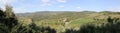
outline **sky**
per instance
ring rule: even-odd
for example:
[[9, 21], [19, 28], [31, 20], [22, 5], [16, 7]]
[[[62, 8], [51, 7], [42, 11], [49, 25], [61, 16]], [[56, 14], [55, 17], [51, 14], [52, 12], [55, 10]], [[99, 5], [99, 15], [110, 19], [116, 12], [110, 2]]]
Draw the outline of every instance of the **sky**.
[[4, 9], [6, 7], [3, 7], [7, 4], [11, 5], [12, 6], [15, 13], [20, 13], [31, 12], [44, 11], [82, 11], [87, 10], [100, 12], [101, 11], [113, 11], [117, 12], [115, 11], [120, 12], [120, 0], [0, 0], [0, 7]]

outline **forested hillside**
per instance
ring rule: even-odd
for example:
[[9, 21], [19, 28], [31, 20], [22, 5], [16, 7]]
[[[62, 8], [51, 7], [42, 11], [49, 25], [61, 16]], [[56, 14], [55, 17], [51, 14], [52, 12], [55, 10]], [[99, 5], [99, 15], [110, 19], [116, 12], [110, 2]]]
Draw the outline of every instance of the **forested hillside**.
[[0, 33], [120, 33], [120, 12], [112, 12], [108, 11], [98, 12], [88, 11], [76, 12], [72, 12], [64, 11], [65, 12], [57, 11], [53, 12], [55, 11], [45, 11], [30, 13], [18, 13], [14, 14], [12, 7], [8, 5], [6, 5], [5, 11], [1, 9], [0, 10]]
[[[78, 28], [82, 26], [85, 27], [82, 25], [91, 24], [95, 24], [95, 26], [100, 26], [108, 24], [108, 20], [107, 20], [109, 17], [113, 19], [119, 18], [118, 19], [120, 18], [119, 15], [120, 17], [120, 12], [116, 12], [104, 11], [100, 12], [88, 11], [77, 12], [73, 12], [63, 11], [65, 12], [61, 11], [39, 11], [41, 12], [28, 13], [16, 14], [20, 21], [21, 20], [25, 20], [26, 17], [26, 19], [30, 19], [38, 26], [50, 26], [52, 28], [56, 29], [56, 31], [60, 33], [61, 32], [65, 31], [65, 29], [73, 29], [77, 30], [81, 28]], [[28, 23], [30, 22], [25, 22], [25, 24]], [[63, 20], [68, 19], [65, 21]], [[116, 22], [115, 20], [114, 23]], [[100, 28], [95, 28], [98, 29]]]

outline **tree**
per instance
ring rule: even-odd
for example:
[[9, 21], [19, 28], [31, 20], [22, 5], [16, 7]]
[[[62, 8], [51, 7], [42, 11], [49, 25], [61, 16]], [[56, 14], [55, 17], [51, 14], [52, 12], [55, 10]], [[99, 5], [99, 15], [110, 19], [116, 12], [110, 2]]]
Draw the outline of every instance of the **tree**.
[[7, 5], [6, 4], [6, 8], [5, 12], [6, 18], [16, 17], [15, 16], [15, 14], [11, 11], [13, 11], [11, 6]]
[[3, 18], [4, 17], [4, 13], [2, 9], [0, 7], [0, 18]]
[[8, 29], [8, 28], [5, 24], [5, 22], [4, 13], [2, 9], [0, 9], [0, 33], [8, 33], [10, 31], [6, 29]]
[[113, 21], [110, 16], [107, 18], [107, 20], [109, 23], [113, 23]]
[[5, 24], [10, 28], [8, 29], [13, 29], [11, 28], [18, 24], [18, 21], [15, 15], [12, 11], [13, 11], [11, 6], [7, 5], [6, 4], [6, 9], [4, 13], [5, 13], [5, 21], [6, 19]]

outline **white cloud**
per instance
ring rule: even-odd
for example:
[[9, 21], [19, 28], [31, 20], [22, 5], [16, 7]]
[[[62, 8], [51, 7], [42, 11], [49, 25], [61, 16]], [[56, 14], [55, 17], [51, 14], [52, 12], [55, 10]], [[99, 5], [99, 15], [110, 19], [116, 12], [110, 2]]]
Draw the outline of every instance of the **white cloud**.
[[0, 0], [0, 3], [3, 4], [9, 4], [18, 0]]
[[13, 12], [17, 13], [21, 13], [30, 12], [32, 11], [30, 10], [25, 7], [14, 7], [13, 10]]
[[66, 0], [56, 0], [59, 2], [66, 3]]
[[[39, 6], [38, 5], [28, 4], [21, 4], [21, 5], [14, 7], [13, 6], [13, 11], [16, 13], [21, 13], [30, 12], [35, 12], [31, 10], [34, 10], [32, 9]], [[19, 6], [20, 6], [20, 7], [19, 8]], [[38, 8], [36, 8], [36, 9], [37, 9]]]
[[39, 6], [51, 6], [53, 4], [47, 3], [48, 4], [45, 3]]
[[41, 0], [41, 2], [44, 3], [40, 5], [42, 6], [51, 6], [53, 4], [49, 1], [51, 0]]
[[79, 9], [82, 7], [77, 7]]
[[[41, 2], [44, 3], [40, 5], [42, 6], [50, 6], [54, 4], [54, 2], [50, 0], [41, 0]], [[57, 2], [66, 3], [66, 0], [56, 0]], [[65, 7], [63, 6], [58, 6], [61, 7]]]
[[[104, 9], [108, 11], [113, 11], [113, 12], [120, 12], [120, 8], [119, 8], [120, 6], [116, 6], [116, 7], [109, 7], [110, 8]], [[103, 11], [104, 11], [104, 10]]]
[[5, 5], [8, 4], [10, 5], [11, 4], [18, 1], [19, 0], [0, 0], [0, 6], [4, 11], [5, 9]]
[[14, 12], [17, 13], [22, 13], [27, 10], [23, 8], [13, 8]]
[[49, 0], [40, 0], [45, 3], [49, 3], [51, 1]]
[[63, 5], [58, 6], [61, 8], [62, 8], [66, 7]]

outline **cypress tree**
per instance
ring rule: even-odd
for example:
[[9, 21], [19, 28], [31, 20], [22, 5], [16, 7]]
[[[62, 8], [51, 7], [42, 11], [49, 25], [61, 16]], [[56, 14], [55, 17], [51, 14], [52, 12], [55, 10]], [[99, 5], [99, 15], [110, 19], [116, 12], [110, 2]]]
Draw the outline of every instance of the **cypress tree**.
[[107, 20], [109, 23], [113, 23], [113, 19], [109, 16], [107, 19]]
[[10, 28], [8, 29], [10, 29], [16, 25], [18, 24], [18, 22], [17, 18], [16, 18], [14, 13], [11, 11], [13, 11], [11, 6], [7, 5], [6, 6], [5, 15], [6, 21], [5, 21], [7, 26]]
[[2, 9], [0, 7], [0, 18], [3, 18], [4, 17], [4, 13]]
[[11, 6], [7, 5], [6, 4], [6, 8], [5, 12], [6, 18], [16, 17], [15, 16], [15, 14], [11, 11], [13, 11]]
[[0, 33], [8, 33], [9, 32], [8, 27], [7, 25], [6, 27], [6, 21], [5, 23], [6, 19], [5, 21], [5, 15], [2, 9], [0, 7]]

